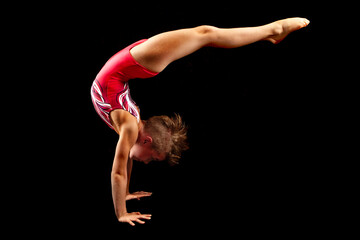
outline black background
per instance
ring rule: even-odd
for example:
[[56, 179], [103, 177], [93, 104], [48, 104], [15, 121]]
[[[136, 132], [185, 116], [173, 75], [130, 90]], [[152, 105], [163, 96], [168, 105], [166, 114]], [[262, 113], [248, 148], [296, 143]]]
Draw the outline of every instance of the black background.
[[[322, 117], [328, 106], [324, 96], [327, 88], [319, 61], [322, 56], [321, 39], [314, 37], [320, 27], [314, 6], [275, 2], [209, 4], [202, 6], [184, 2], [170, 3], [164, 5], [157, 3], [87, 3], [83, 5], [30, 6], [37, 11], [22, 11], [16, 59], [20, 57], [27, 75], [22, 90], [27, 93], [23, 98], [32, 111], [30, 119], [19, 118], [18, 126], [32, 125], [22, 131], [25, 157], [19, 168], [24, 177], [14, 181], [22, 191], [16, 191], [17, 214], [13, 214], [13, 221], [25, 227], [23, 231], [36, 235], [55, 236], [99, 236], [103, 239], [110, 237], [162, 235], [166, 237], [183, 236], [211, 236], [219, 233], [229, 237], [235, 234], [242, 236], [307, 236], [311, 231], [319, 229], [328, 207], [323, 196], [329, 184], [325, 177], [328, 164], [321, 158], [323, 141], [327, 136], [327, 121]], [[134, 164], [130, 191], [153, 191], [151, 198], [128, 201], [128, 210], [152, 214], [152, 220], [135, 227], [116, 221], [111, 196], [110, 175], [117, 135], [103, 123], [94, 110], [90, 98], [90, 87], [98, 71], [113, 54], [135, 41], [166, 31], [206, 24], [224, 28], [254, 26], [293, 16], [306, 17], [312, 22], [308, 27], [290, 35], [279, 45], [262, 42], [236, 49], [223, 49], [205, 48], [170, 65], [159, 75], [151, 79], [133, 80], [130, 84], [133, 98], [140, 107], [143, 120], [155, 115], [179, 113], [189, 127], [190, 150], [185, 152], [179, 166], [171, 167], [164, 163]]]

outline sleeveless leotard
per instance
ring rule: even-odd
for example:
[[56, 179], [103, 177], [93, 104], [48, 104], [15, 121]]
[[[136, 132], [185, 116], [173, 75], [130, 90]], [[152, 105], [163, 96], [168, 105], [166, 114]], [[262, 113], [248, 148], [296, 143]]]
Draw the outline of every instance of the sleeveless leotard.
[[110, 112], [116, 109], [121, 109], [127, 111], [136, 118], [139, 123], [140, 117], [139, 109], [135, 102], [131, 98], [128, 80], [136, 78], [149, 78], [157, 75], [158, 73], [149, 70], [142, 66], [134, 59], [130, 53], [130, 50], [134, 47], [146, 41], [146, 39], [138, 41], [123, 49], [110, 58], [99, 72], [91, 87], [91, 96], [93, 104], [97, 113], [105, 122], [110, 128], [114, 129], [110, 120]]

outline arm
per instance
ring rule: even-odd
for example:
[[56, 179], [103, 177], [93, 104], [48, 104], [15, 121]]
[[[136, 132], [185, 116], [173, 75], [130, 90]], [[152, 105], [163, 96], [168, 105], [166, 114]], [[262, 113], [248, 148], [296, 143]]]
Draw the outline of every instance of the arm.
[[120, 222], [127, 222], [134, 226], [133, 220], [139, 223], [145, 223], [139, 219], [150, 219], [150, 215], [146, 214], [134, 213], [128, 213], [126, 207], [126, 195], [128, 187], [128, 165], [129, 153], [131, 148], [135, 143], [137, 139], [138, 135], [138, 128], [136, 120], [132, 117], [128, 117], [130, 114], [124, 111], [114, 111], [118, 116], [111, 116], [114, 121], [114, 127], [119, 134], [119, 139], [116, 148], [114, 160], [112, 170], [111, 176], [112, 192], [113, 200], [115, 211], [117, 217]]
[[128, 178], [127, 167], [129, 151], [136, 140], [136, 136], [133, 132], [132, 127], [127, 124], [123, 124], [119, 129], [119, 139], [116, 148], [115, 154], [111, 176], [112, 190], [113, 199], [115, 211], [116, 215], [118, 219], [123, 216], [127, 213], [126, 204], [126, 194], [128, 182]]
[[132, 171], [133, 161], [132, 159], [128, 158], [127, 169], [127, 189], [126, 194], [129, 195], [130, 193], [129, 188], [131, 176]]
[[130, 193], [129, 189], [131, 176], [132, 168], [133, 164], [133, 160], [129, 158], [128, 160], [127, 169], [127, 183], [126, 200], [128, 200], [135, 199], [140, 200], [140, 198], [144, 197], [148, 197], [152, 195], [152, 193], [151, 192], [147, 192], [141, 191]]

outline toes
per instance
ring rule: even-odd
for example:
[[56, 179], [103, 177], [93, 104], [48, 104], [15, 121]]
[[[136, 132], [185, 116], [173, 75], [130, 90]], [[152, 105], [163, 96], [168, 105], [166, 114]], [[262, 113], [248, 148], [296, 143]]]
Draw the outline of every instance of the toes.
[[303, 26], [301, 27], [307, 27], [305, 26], [309, 25], [310, 21], [308, 19], [304, 18], [303, 21]]

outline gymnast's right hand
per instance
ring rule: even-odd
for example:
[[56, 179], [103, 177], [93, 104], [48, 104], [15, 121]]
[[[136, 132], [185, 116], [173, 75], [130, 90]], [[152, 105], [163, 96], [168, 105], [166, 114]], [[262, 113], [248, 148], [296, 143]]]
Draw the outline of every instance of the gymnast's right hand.
[[131, 213], [126, 213], [123, 215], [119, 217], [118, 221], [121, 222], [126, 222], [133, 226], [135, 226], [135, 225], [134, 221], [140, 223], [140, 224], [144, 224], [145, 222], [139, 219], [145, 219], [150, 220], [151, 218], [151, 214], [142, 214], [139, 212], [133, 212]]

